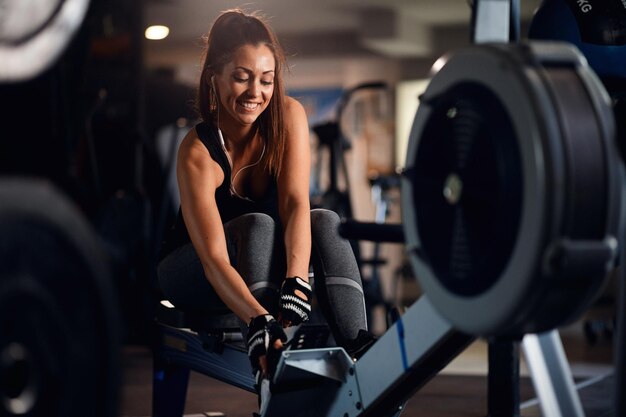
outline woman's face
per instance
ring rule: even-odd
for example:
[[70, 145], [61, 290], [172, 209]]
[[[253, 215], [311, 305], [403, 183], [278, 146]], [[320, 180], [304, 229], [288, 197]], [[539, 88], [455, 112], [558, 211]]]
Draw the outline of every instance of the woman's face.
[[231, 61], [226, 64], [220, 74], [216, 74], [215, 79], [221, 105], [220, 123], [224, 122], [227, 115], [236, 123], [246, 125], [252, 124], [267, 107], [272, 97], [274, 89], [275, 65], [275, 59], [271, 50], [265, 45], [244, 45], [235, 52]]

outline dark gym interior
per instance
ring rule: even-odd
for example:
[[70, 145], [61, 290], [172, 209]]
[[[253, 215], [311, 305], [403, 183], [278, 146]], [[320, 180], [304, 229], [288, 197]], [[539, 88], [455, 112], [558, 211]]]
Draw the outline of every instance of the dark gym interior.
[[[626, 277], [620, 267], [625, 246], [626, 42], [626, 3], [622, 0], [265, 0], [236, 2], [229, 0], [31, 0], [0, 3], [0, 416], [97, 417], [249, 417], [261, 411], [238, 324], [222, 325], [171, 305], [159, 287], [156, 267], [161, 246], [180, 209], [175, 160], [182, 138], [200, 120], [194, 105], [200, 72], [203, 39], [220, 12], [235, 8], [264, 15], [286, 51], [285, 91], [304, 106], [310, 129], [310, 206], [332, 209], [342, 218], [339, 234], [350, 240], [363, 282], [368, 327], [379, 340], [357, 361], [332, 344], [284, 352], [264, 417], [448, 416], [497, 417], [626, 417]], [[313, 323], [287, 335], [314, 338], [328, 330], [313, 301]], [[149, 26], [162, 25], [169, 31], [150, 40]]]

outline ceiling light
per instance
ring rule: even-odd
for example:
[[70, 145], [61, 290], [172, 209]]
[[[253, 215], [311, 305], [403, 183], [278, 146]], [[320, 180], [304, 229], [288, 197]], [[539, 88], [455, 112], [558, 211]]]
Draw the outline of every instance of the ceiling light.
[[148, 27], [145, 31], [145, 38], [152, 40], [159, 40], [163, 39], [167, 37], [169, 33], [169, 27], [162, 25], [153, 25]]

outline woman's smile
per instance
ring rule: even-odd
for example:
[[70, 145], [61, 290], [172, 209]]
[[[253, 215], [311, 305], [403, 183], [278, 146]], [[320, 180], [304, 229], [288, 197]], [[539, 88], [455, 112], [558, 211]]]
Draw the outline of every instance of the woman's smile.
[[260, 105], [260, 103], [247, 101], [238, 101], [237, 103], [242, 109], [243, 107], [243, 111], [249, 112], [253, 112], [257, 110]]

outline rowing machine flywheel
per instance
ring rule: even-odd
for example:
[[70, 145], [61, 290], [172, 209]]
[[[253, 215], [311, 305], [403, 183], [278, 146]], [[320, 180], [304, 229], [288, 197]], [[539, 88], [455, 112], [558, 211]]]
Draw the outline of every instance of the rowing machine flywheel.
[[434, 66], [434, 75], [421, 99], [411, 132], [402, 187], [403, 222], [410, 262], [422, 287], [434, 306], [459, 330], [478, 335], [514, 336], [551, 329], [575, 319], [594, 299], [615, 262], [620, 221], [621, 169], [614, 139], [614, 123], [608, 95], [578, 50], [569, 44], [543, 42], [518, 45], [494, 44], [476, 45], [441, 58]]

